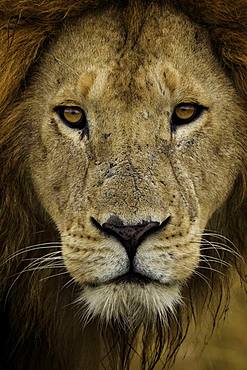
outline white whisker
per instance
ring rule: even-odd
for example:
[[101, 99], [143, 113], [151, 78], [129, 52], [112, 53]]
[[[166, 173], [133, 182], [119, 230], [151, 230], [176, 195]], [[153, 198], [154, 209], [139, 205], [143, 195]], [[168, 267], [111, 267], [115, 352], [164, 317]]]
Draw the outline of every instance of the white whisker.
[[33, 251], [42, 250], [46, 249], [59, 248], [61, 245], [61, 243], [58, 243], [58, 245], [54, 245], [58, 242], [53, 242], [55, 243], [49, 243], [35, 244], [31, 246], [20, 249], [19, 251], [11, 255], [10, 256], [8, 259], [4, 260], [2, 264], [0, 266], [4, 265], [5, 264], [19, 256], [28, 252]]

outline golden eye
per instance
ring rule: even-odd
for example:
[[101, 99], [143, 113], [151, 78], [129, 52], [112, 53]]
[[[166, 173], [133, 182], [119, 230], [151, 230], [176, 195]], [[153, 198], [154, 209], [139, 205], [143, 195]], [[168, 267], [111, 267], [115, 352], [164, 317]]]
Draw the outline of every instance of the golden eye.
[[63, 112], [64, 116], [65, 119], [70, 123], [74, 124], [78, 123], [81, 119], [83, 114], [81, 110], [74, 108], [65, 108]]
[[175, 114], [178, 119], [185, 120], [191, 119], [194, 115], [196, 110], [196, 107], [192, 105], [181, 105], [175, 108]]
[[191, 122], [196, 120], [206, 108], [201, 105], [194, 103], [181, 103], [176, 106], [173, 112], [171, 120], [172, 126], [174, 129], [177, 126], [191, 123]]
[[78, 129], [83, 129], [88, 126], [87, 125], [87, 120], [85, 112], [79, 107], [75, 106], [59, 106], [55, 108], [55, 111], [59, 117], [68, 127]]

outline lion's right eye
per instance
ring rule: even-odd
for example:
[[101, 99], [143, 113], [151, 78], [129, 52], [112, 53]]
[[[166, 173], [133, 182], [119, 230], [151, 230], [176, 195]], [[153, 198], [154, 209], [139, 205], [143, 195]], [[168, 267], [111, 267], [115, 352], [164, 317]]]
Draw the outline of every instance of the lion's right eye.
[[86, 128], [87, 126], [87, 118], [85, 113], [80, 107], [74, 106], [57, 106], [54, 110], [60, 119], [69, 127], [75, 129], [82, 130]]

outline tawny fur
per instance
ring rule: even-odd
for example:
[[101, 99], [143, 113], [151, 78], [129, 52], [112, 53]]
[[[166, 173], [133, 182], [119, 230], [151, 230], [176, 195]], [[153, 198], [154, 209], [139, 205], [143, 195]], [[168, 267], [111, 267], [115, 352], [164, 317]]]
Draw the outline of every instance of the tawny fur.
[[[27, 100], [22, 101], [37, 64], [52, 39], [56, 37], [63, 23], [94, 9], [108, 6], [111, 1], [42, 1], [38, 6], [31, 1], [8, 1], [0, 0], [0, 64], [1, 68], [0, 91], [0, 230], [1, 256], [1, 293], [2, 361], [4, 369], [59, 369], [63, 368], [67, 370], [96, 369], [104, 364], [108, 367], [128, 369], [131, 355], [131, 346], [136, 344], [136, 338], [142, 338], [144, 350], [140, 349], [143, 369], [152, 369], [164, 351], [165, 368], [171, 364], [178, 349], [184, 338], [190, 320], [200, 320], [201, 311], [210, 309], [215, 322], [224, 312], [229, 293], [230, 270], [224, 265], [216, 267], [225, 275], [216, 274], [212, 271], [201, 270], [208, 283], [193, 276], [185, 290], [185, 305], [176, 311], [177, 318], [168, 315], [165, 328], [162, 321], [158, 319], [155, 327], [148, 322], [138, 333], [138, 328], [127, 334], [123, 328], [114, 325], [102, 331], [102, 336], [98, 332], [98, 323], [94, 322], [83, 328], [78, 329], [81, 324], [80, 317], [76, 318], [76, 307], [70, 305], [75, 293], [68, 285], [64, 287], [68, 280], [62, 275], [56, 279], [46, 279], [60, 270], [49, 271], [25, 272], [27, 262], [23, 260], [23, 255], [27, 258], [40, 258], [45, 250], [29, 253], [22, 248], [36, 243], [58, 241], [59, 236], [50, 218], [41, 206], [30, 179], [26, 133], [23, 129], [30, 106]], [[213, 48], [222, 67], [233, 82], [241, 105], [247, 98], [247, 1], [192, 1], [183, 0], [171, 2], [196, 22], [209, 29]], [[212, 257], [218, 257], [236, 268], [244, 281], [246, 273], [247, 227], [246, 215], [247, 211], [247, 124], [242, 122], [246, 127], [236, 128], [236, 135], [239, 146], [241, 169], [231, 193], [222, 207], [215, 213], [207, 227], [232, 240], [228, 247], [234, 248], [234, 254], [225, 253], [221, 250], [212, 253]], [[145, 12], [146, 2], [132, 0], [127, 7], [127, 2], [120, 2], [123, 7], [124, 23], [132, 41], [142, 27], [142, 16]], [[60, 294], [60, 289], [64, 290], [67, 294]]]

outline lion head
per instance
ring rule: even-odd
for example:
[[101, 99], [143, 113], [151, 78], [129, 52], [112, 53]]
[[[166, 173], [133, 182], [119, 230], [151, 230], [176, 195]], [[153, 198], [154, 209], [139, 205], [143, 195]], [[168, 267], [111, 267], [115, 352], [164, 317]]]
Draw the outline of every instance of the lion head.
[[[67, 18], [63, 21], [50, 4], [50, 13], [35, 14], [44, 21], [34, 21], [36, 36], [28, 45], [30, 64], [19, 73], [19, 85], [14, 85], [13, 76], [9, 77], [9, 95], [4, 92], [0, 131], [2, 180], [1, 187], [2, 282], [2, 301], [9, 318], [15, 318], [12, 331], [32, 340], [35, 329], [43, 346], [52, 347], [53, 360], [41, 361], [40, 369], [56, 369], [59, 364], [69, 370], [78, 369], [68, 353], [68, 344], [86, 336], [95, 336], [94, 322], [113, 329], [113, 340], [117, 329], [124, 356], [119, 356], [121, 367], [126, 368], [128, 340], [122, 340], [121, 335], [132, 340], [140, 333], [150, 348], [158, 341], [152, 361], [143, 353], [143, 367], [152, 369], [165, 347], [169, 351], [167, 366], [183, 338], [183, 324], [203, 306], [213, 305], [217, 315], [232, 264], [243, 272], [246, 243], [246, 101], [244, 83], [239, 83], [241, 68], [219, 58], [220, 48], [215, 46], [198, 8], [194, 21], [190, 17], [190, 3], [184, 11], [184, 3], [134, 1], [127, 4], [107, 5], [94, 11], [83, 12], [75, 17], [74, 9], [69, 8]], [[20, 21], [11, 31], [13, 35], [4, 55], [20, 48], [23, 32], [31, 23], [28, 5]], [[39, 355], [31, 361], [22, 354], [19, 369], [30, 368]], [[83, 345], [76, 343], [76, 361], [83, 361]], [[18, 317], [26, 317], [34, 312], [34, 323], [20, 324]], [[20, 352], [11, 349], [12, 361], [17, 361]], [[16, 61], [16, 55], [3, 66], [7, 76], [9, 63]], [[52, 38], [46, 39], [48, 27], [55, 32]], [[3, 26], [2, 40], [9, 39]], [[78, 2], [78, 11], [83, 11], [83, 2]], [[13, 338], [7, 350], [16, 345]], [[61, 347], [66, 355], [57, 355]], [[74, 318], [79, 311], [81, 321]], [[47, 309], [41, 308], [43, 300]], [[18, 89], [19, 95], [12, 97]]]

